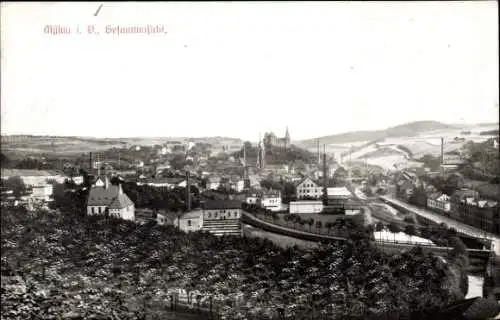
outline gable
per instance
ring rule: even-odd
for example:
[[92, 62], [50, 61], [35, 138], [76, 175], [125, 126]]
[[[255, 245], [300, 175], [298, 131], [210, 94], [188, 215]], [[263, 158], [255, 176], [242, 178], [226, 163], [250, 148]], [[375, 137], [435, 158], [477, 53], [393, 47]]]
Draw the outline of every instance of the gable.
[[312, 185], [313, 187], [317, 187], [317, 184], [309, 178], [307, 178], [301, 182], [296, 186], [299, 188], [305, 188], [307, 184], [308, 185]]

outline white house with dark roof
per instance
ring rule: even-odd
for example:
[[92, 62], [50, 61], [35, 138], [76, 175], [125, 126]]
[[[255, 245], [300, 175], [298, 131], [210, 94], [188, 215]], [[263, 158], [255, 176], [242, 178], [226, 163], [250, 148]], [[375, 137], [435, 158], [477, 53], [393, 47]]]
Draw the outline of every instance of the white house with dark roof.
[[87, 214], [91, 215], [98, 214], [105, 214], [127, 220], [135, 221], [135, 205], [123, 191], [121, 185], [116, 186], [109, 183], [109, 179], [105, 178], [104, 186], [94, 186], [90, 189], [87, 201]]
[[298, 199], [311, 198], [319, 199], [322, 195], [322, 187], [312, 180], [313, 179], [308, 178], [304, 178], [303, 180], [296, 184], [296, 189], [297, 197]]

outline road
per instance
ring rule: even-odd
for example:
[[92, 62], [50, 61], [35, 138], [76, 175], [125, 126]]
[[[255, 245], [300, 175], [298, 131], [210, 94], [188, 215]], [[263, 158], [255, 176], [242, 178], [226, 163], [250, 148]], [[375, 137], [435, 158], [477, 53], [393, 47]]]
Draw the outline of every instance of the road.
[[497, 256], [500, 256], [500, 236], [495, 235], [457, 221], [417, 207], [394, 198], [389, 196], [380, 196], [378, 197], [386, 201], [402, 207], [409, 211], [413, 212], [418, 215], [423, 217], [436, 223], [445, 223], [449, 227], [456, 229], [460, 233], [477, 238], [483, 239], [485, 238], [493, 242], [493, 250]]

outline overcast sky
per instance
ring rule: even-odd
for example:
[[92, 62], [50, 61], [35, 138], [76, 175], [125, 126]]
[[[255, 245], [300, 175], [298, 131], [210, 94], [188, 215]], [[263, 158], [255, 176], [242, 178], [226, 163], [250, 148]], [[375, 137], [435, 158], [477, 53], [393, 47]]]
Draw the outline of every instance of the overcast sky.
[[[282, 137], [288, 124], [292, 139], [302, 139], [355, 130], [377, 129], [418, 120], [433, 120], [452, 123], [498, 122], [498, 12], [496, 1], [484, 2], [372, 2], [326, 3], [322, 2], [270, 3], [104, 3], [98, 15], [93, 16], [100, 3], [2, 3], [1, 18], [2, 63], [1, 68], [1, 134], [38, 134], [110, 137], [152, 136], [228, 136], [256, 140], [260, 132], [271, 130]], [[139, 25], [143, 23], [164, 25], [168, 33], [161, 35], [105, 35], [105, 25]], [[80, 26], [81, 35], [44, 35], [44, 26], [55, 25]], [[85, 28], [94, 23], [101, 35], [88, 35]]]

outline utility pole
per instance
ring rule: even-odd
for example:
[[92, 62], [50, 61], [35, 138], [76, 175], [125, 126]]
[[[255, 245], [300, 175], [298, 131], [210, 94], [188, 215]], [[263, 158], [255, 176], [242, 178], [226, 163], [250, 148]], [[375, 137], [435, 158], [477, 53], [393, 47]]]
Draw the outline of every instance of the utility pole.
[[99, 154], [97, 154], [97, 174], [98, 172], [97, 176], [99, 177], [100, 176], [100, 172], [101, 166], [100, 165]]

